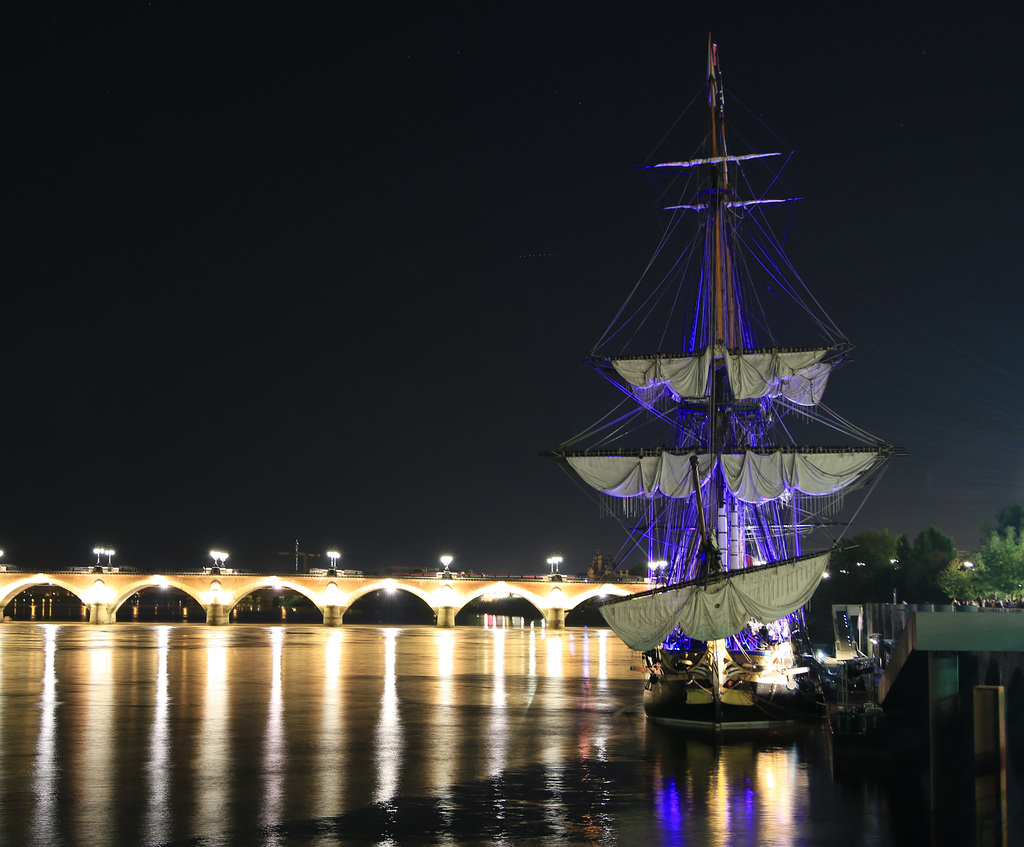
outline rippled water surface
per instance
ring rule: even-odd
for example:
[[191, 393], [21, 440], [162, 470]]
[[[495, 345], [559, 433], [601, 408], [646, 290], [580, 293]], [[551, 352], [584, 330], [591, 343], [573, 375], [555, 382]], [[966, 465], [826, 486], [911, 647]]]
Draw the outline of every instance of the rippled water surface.
[[799, 844], [890, 845], [919, 842], [921, 818], [913, 785], [895, 803], [883, 784], [833, 780], [827, 736], [816, 730], [716, 743], [667, 732], [647, 721], [638, 707], [643, 678], [629, 671], [630, 653], [608, 630], [491, 628], [259, 626], [31, 624], [14, 622], [0, 625], [0, 843], [15, 845], [413, 845], [788, 845]]

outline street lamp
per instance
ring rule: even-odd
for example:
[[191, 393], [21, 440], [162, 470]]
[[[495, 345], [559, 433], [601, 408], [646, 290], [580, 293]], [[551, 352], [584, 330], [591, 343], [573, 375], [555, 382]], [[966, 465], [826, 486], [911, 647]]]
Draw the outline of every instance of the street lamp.
[[450, 572], [449, 567], [454, 558], [450, 555], [442, 555], [440, 560], [444, 568], [442, 579], [452, 579], [452, 576]]
[[101, 563], [100, 557], [105, 555], [108, 560], [108, 568], [111, 564], [111, 557], [115, 554], [116, 550], [98, 547], [93, 549], [93, 553], [97, 556], [96, 564], [98, 567]]
[[218, 574], [220, 573], [220, 569], [224, 564], [229, 555], [228, 553], [216, 550], [211, 550], [209, 555], [210, 555], [214, 562], [214, 566], [211, 572]]
[[336, 564], [339, 557], [340, 559], [340, 554], [337, 550], [331, 549], [326, 552], [327, 557], [331, 560], [331, 564], [329, 574], [336, 577]]
[[663, 560], [658, 560], [649, 562], [649, 578], [656, 582], [660, 581], [660, 575], [663, 574], [667, 566], [667, 561]]

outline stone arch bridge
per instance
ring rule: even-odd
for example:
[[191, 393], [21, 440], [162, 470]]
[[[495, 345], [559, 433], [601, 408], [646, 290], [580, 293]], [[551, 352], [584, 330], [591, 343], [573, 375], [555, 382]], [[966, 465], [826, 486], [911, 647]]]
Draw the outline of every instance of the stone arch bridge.
[[232, 609], [247, 596], [261, 589], [286, 589], [302, 595], [319, 608], [326, 626], [341, 626], [346, 611], [360, 598], [376, 591], [406, 591], [420, 598], [435, 612], [437, 627], [454, 627], [456, 614], [471, 601], [487, 595], [514, 596], [527, 600], [542, 613], [548, 628], [564, 628], [565, 614], [590, 598], [602, 596], [626, 596], [650, 589], [646, 583], [591, 583], [584, 580], [516, 577], [501, 580], [485, 576], [465, 578], [402, 577], [398, 578], [316, 575], [277, 575], [222, 573], [146, 574], [123, 572], [54, 572], [46, 573], [0, 572], [0, 608], [4, 608], [18, 593], [37, 586], [56, 586], [76, 595], [87, 608], [89, 623], [107, 625], [115, 623], [117, 609], [136, 593], [146, 589], [176, 588], [192, 598], [204, 608], [208, 625], [228, 625]]

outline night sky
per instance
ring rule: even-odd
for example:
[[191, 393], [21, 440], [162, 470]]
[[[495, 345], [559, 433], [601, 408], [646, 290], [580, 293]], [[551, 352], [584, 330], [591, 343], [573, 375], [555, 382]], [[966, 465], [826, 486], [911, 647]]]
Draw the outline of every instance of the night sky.
[[835, 374], [825, 399], [844, 416], [909, 454], [895, 461], [852, 528], [914, 534], [935, 524], [967, 551], [1001, 507], [1024, 500], [1024, 396], [1018, 350], [1024, 298], [1019, 266], [1023, 68], [1011, 4], [937, 5], [873, 4], [721, 3], [708, 15], [691, 2], [532, 4], [297, 4], [33, 3], [0, 21], [2, 246], [0, 540], [5, 562], [36, 570], [88, 564], [97, 545], [117, 548], [115, 563], [147, 569], [197, 568], [217, 546], [241, 569], [291, 569], [279, 551], [340, 549], [350, 569], [431, 567], [447, 552], [460, 570], [535, 573], [558, 551], [569, 573], [585, 569], [596, 549], [616, 550], [624, 536], [543, 452], [576, 433], [618, 400], [583, 361], [645, 266], [660, 234], [655, 195], [639, 169], [704, 83], [708, 31], [718, 43], [730, 104], [744, 105], [798, 153], [785, 178], [799, 197], [787, 251], [818, 300], [855, 346], [851, 364]]

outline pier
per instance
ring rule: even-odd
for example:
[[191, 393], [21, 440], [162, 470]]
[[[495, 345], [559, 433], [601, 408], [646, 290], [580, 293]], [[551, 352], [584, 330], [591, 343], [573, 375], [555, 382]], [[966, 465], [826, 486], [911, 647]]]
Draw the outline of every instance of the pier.
[[1008, 812], [1024, 793], [1020, 775], [1024, 769], [1024, 612], [1016, 609], [980, 609], [976, 606], [931, 608], [879, 604], [872, 607], [841, 607], [858, 610], [858, 629], [866, 620], [875, 660], [882, 669], [877, 688], [877, 701], [883, 711], [888, 729], [873, 740], [869, 732], [857, 741], [861, 754], [880, 767], [886, 761], [909, 779], [919, 763], [925, 768], [935, 833], [945, 833], [957, 844], [1008, 845]]
[[139, 592], [149, 589], [177, 589], [195, 600], [204, 609], [208, 626], [228, 625], [232, 610], [249, 595], [264, 589], [292, 590], [310, 600], [322, 614], [325, 626], [342, 626], [346, 611], [360, 598], [377, 591], [405, 591], [419, 598], [433, 610], [438, 627], [454, 627], [457, 613], [475, 599], [491, 595], [519, 597], [531, 603], [542, 614], [547, 628], [564, 629], [566, 613], [591, 598], [607, 596], [621, 597], [650, 589], [646, 583], [597, 583], [565, 577], [509, 577], [501, 579], [485, 576], [440, 578], [424, 576], [386, 577], [319, 574], [279, 575], [226, 572], [151, 574], [107, 571], [99, 572], [83, 571], [39, 573], [0, 572], [0, 608], [5, 608], [19, 593], [37, 586], [56, 586], [78, 597], [87, 609], [89, 624], [114, 625], [118, 608]]

